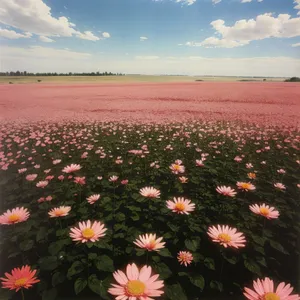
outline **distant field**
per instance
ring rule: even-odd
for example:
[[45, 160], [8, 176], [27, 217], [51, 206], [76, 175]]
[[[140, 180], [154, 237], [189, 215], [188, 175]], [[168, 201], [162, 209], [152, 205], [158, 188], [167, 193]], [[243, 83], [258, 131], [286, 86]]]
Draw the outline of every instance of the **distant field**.
[[[242, 81], [263, 81], [264, 78], [238, 77], [204, 77], [182, 76], [158, 76], [136, 75], [127, 75], [125, 76], [33, 76], [35, 77], [29, 76], [0, 76], [0, 84], [6, 84], [10, 82], [14, 84], [39, 83], [38, 82], [39, 79], [43, 83], [53, 83], [57, 84], [64, 83], [118, 83], [141, 82], [194, 82], [195, 80], [212, 81], [223, 81], [227, 82]], [[286, 78], [266, 78], [267, 81], [278, 82], [284, 81]]]

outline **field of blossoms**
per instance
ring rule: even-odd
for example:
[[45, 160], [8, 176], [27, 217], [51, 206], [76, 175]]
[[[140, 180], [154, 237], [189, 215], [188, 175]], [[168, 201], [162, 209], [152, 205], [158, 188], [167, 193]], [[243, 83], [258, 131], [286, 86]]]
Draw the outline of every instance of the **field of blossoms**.
[[2, 286], [0, 294], [6, 299], [52, 300], [57, 299], [87, 299], [94, 296], [98, 299], [135, 300], [167, 299], [174, 300], [226, 299], [275, 300], [300, 300], [299, 292], [300, 178], [299, 131], [292, 127], [266, 127], [239, 122], [199, 121], [163, 124], [101, 123], [97, 121], [88, 123], [70, 122], [37, 122], [20, 125], [12, 122], [0, 126], [0, 231], [0, 274]]

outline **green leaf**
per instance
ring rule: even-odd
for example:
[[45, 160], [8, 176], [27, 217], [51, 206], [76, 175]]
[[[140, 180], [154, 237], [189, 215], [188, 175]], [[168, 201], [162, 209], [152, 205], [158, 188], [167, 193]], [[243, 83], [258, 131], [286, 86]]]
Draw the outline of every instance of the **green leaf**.
[[164, 248], [159, 251], [158, 252], [159, 255], [165, 257], [173, 257], [169, 250], [166, 248]]
[[175, 284], [173, 284], [166, 287], [166, 294], [169, 299], [174, 300], [188, 300], [188, 298], [186, 296], [184, 291], [179, 283]]
[[204, 264], [207, 268], [211, 270], [215, 270], [215, 263], [213, 259], [208, 257], [207, 256], [204, 260]]
[[187, 239], [186, 241], [185, 239], [185, 244], [186, 248], [192, 251], [196, 251], [198, 246], [198, 242], [194, 240], [191, 240]]
[[198, 275], [191, 277], [190, 278], [191, 283], [198, 287], [199, 287], [202, 291], [205, 285], [205, 281], [203, 277], [204, 276]]
[[158, 273], [160, 274], [160, 278], [165, 279], [169, 278], [172, 274], [172, 272], [169, 268], [165, 263], [159, 262], [160, 263], [156, 263], [155, 266], [157, 268], [155, 268], [157, 272]]
[[38, 232], [36, 236], [36, 241], [38, 242], [45, 239], [47, 236], [47, 228], [43, 227], [40, 227]]
[[112, 272], [115, 270], [113, 263], [113, 261], [110, 257], [106, 255], [101, 255], [103, 256], [99, 256], [95, 264], [97, 269], [101, 271]]
[[244, 266], [251, 272], [256, 274], [260, 276], [261, 274], [261, 270], [259, 266], [255, 261], [251, 260], [245, 260], [244, 262]]
[[74, 286], [74, 290], [76, 295], [78, 295], [80, 292], [84, 290], [87, 285], [87, 280], [82, 278], [79, 278], [75, 281]]
[[95, 293], [99, 295], [101, 295], [100, 286], [100, 282], [97, 277], [96, 274], [92, 274], [89, 278], [88, 281], [88, 285], [91, 290]]
[[40, 265], [41, 270], [46, 270], [51, 271], [57, 268], [58, 264], [57, 257], [55, 256], [45, 256], [47, 257], [40, 258], [38, 261], [39, 267]]
[[210, 282], [210, 288], [217, 290], [221, 292], [223, 291], [223, 284], [221, 282], [213, 280], [213, 281]]
[[283, 246], [277, 242], [272, 240], [268, 241], [270, 242], [270, 246], [275, 249], [282, 253], [289, 255], [289, 253], [285, 250]]
[[32, 240], [26, 240], [20, 243], [20, 249], [23, 251], [27, 251], [31, 249], [32, 249], [33, 245], [34, 245], [34, 241]]
[[69, 278], [77, 274], [81, 273], [84, 269], [84, 265], [79, 261], [75, 261], [69, 269], [68, 268], [67, 277]]
[[64, 281], [66, 278], [65, 274], [58, 272], [57, 272], [53, 274], [52, 279], [52, 286], [54, 287], [58, 285], [63, 282], [64, 282]]
[[116, 216], [116, 221], [120, 222], [124, 221], [126, 217], [125, 218], [125, 214], [121, 213], [118, 213]]
[[57, 241], [55, 242], [50, 244], [49, 249], [48, 247], [48, 252], [52, 255], [54, 256], [55, 255], [60, 251], [61, 251], [64, 246], [64, 244], [59, 241]]
[[88, 256], [89, 260], [93, 260], [97, 258], [99, 256], [95, 253], [89, 253]]
[[42, 300], [55, 300], [57, 297], [57, 290], [56, 288], [52, 288], [52, 289], [44, 291], [42, 295]]

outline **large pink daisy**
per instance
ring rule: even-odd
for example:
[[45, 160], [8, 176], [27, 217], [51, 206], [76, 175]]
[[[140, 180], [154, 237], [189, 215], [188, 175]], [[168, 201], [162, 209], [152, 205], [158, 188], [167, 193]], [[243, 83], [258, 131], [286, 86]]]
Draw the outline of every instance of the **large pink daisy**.
[[252, 300], [300, 300], [300, 298], [299, 294], [295, 294], [291, 295], [293, 289], [290, 284], [286, 284], [282, 281], [277, 287], [275, 292], [274, 286], [274, 282], [270, 279], [267, 277], [263, 279], [262, 280], [258, 279], [256, 280], [258, 281], [253, 281], [253, 286], [254, 290], [250, 289], [246, 287], [244, 289], [244, 295], [247, 299]]
[[255, 204], [249, 206], [250, 209], [253, 213], [261, 215], [267, 218], [267, 219], [271, 219], [278, 218], [280, 214], [278, 213], [280, 212], [273, 207], [270, 207], [270, 206], [263, 203], [262, 205]]
[[0, 216], [0, 224], [10, 225], [26, 221], [29, 217], [30, 215], [27, 209], [23, 207], [20, 208], [18, 207], [11, 210], [7, 210], [5, 213]]
[[70, 229], [70, 236], [74, 242], [75, 241], [84, 243], [89, 242], [94, 242], [98, 241], [101, 237], [105, 236], [105, 231], [108, 229], [104, 227], [106, 226], [100, 222], [96, 221], [93, 223], [89, 220], [86, 222], [79, 222], [78, 227], [74, 227]]
[[164, 248], [165, 242], [161, 242], [163, 238], [162, 237], [158, 238], [156, 238], [156, 234], [147, 234], [143, 235], [140, 235], [134, 242], [138, 247], [146, 249], [149, 251], [158, 251], [162, 248]]
[[64, 168], [63, 168], [62, 172], [66, 173], [70, 173], [75, 172], [81, 169], [82, 167], [78, 164], [72, 164], [70, 165], [69, 165]]
[[238, 193], [235, 190], [230, 187], [222, 186], [217, 186], [216, 191], [220, 194], [225, 195], [223, 196], [236, 197], [234, 196]]
[[244, 247], [246, 242], [244, 235], [240, 232], [238, 232], [236, 228], [232, 228], [227, 225], [217, 225], [217, 227], [213, 226], [209, 227], [207, 232], [213, 241], [214, 242], [219, 243], [226, 248], [229, 247], [237, 248]]
[[195, 204], [190, 202], [192, 201], [190, 200], [182, 198], [184, 197], [175, 198], [174, 196], [173, 201], [170, 200], [166, 201], [167, 205], [167, 209], [168, 208], [174, 212], [180, 214], [187, 214], [187, 215], [191, 212], [195, 210]]
[[159, 289], [164, 288], [164, 284], [162, 280], [157, 280], [160, 275], [151, 275], [152, 271], [152, 267], [145, 265], [139, 270], [134, 263], [132, 265], [128, 264], [126, 270], [126, 275], [123, 271], [119, 270], [113, 273], [113, 275], [118, 284], [112, 284], [112, 287], [107, 291], [114, 296], [116, 296], [115, 300], [149, 300], [154, 299], [151, 297], [159, 297], [165, 292]]
[[153, 187], [145, 187], [140, 189], [140, 194], [145, 197], [150, 198], [159, 198], [160, 196], [160, 191], [157, 189]]

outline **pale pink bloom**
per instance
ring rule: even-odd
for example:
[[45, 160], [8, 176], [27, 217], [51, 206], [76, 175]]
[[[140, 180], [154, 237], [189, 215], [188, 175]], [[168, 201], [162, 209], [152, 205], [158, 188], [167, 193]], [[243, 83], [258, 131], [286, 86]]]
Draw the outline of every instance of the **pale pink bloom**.
[[237, 156], [233, 159], [237, 162], [241, 162], [242, 160], [242, 158], [238, 156]]
[[239, 190], [240, 189], [246, 191], [251, 191], [256, 189], [256, 187], [252, 184], [249, 182], [248, 183], [244, 182], [237, 182], [237, 184], [236, 184]]
[[253, 165], [251, 163], [247, 163], [246, 166], [247, 169], [253, 168]]
[[300, 188], [300, 184], [297, 184], [297, 187]]
[[106, 226], [100, 222], [96, 221], [95, 220], [93, 224], [89, 219], [87, 222], [79, 222], [78, 227], [74, 227], [70, 229], [70, 237], [71, 237], [73, 241], [75, 241], [83, 243], [90, 242], [94, 242], [98, 241], [101, 237], [105, 236], [105, 231], [108, 229], [104, 227]]
[[0, 224], [5, 225], [15, 224], [18, 223], [26, 221], [29, 217], [30, 215], [27, 209], [23, 207], [18, 207], [11, 210], [8, 210], [0, 216]]
[[193, 257], [192, 253], [191, 253], [187, 251], [180, 251], [178, 254], [177, 258], [179, 262], [181, 265], [184, 264], [186, 266], [192, 263], [193, 259]]
[[176, 161], [175, 159], [175, 164], [182, 165], [182, 160], [177, 159]]
[[18, 173], [21, 174], [27, 171], [27, 168], [21, 168], [23, 169], [18, 169]]
[[84, 159], [88, 157], [88, 152], [85, 152], [81, 155], [81, 159]]
[[163, 281], [157, 280], [160, 275], [152, 275], [151, 277], [152, 269], [150, 266], [144, 266], [139, 270], [134, 263], [132, 265], [128, 264], [126, 270], [126, 275], [123, 271], [119, 270], [113, 273], [113, 275], [118, 284], [112, 284], [111, 288], [107, 291], [114, 296], [116, 296], [115, 300], [153, 300], [153, 297], [159, 297], [165, 292], [159, 289], [164, 287]]
[[183, 165], [177, 164], [170, 164], [172, 165], [168, 167], [172, 170], [173, 175], [174, 174], [184, 173], [185, 171], [185, 167]]
[[174, 196], [173, 201], [170, 200], [166, 201], [167, 205], [167, 209], [168, 208], [174, 212], [180, 214], [187, 214], [187, 215], [191, 212], [195, 210], [195, 204], [190, 202], [192, 201], [191, 200], [185, 199], [182, 197], [175, 198]]
[[196, 166], [201, 167], [205, 166], [204, 165], [203, 160], [196, 160]]
[[146, 234], [144, 235], [139, 235], [139, 236], [134, 242], [134, 244], [141, 248], [146, 249], [149, 251], [158, 251], [163, 248], [165, 247], [165, 242], [161, 242], [163, 238], [163, 237], [156, 238], [156, 234]]
[[100, 199], [100, 194], [94, 194], [85, 199], [87, 200], [89, 204], [93, 204]]
[[51, 209], [48, 213], [51, 218], [67, 216], [71, 210], [71, 207], [69, 206], [59, 206], [61, 207]]
[[70, 165], [69, 165], [64, 168], [63, 168], [62, 172], [66, 173], [70, 173], [75, 172], [81, 169], [82, 167], [78, 164], [72, 164]]
[[145, 188], [141, 188], [139, 192], [142, 196], [149, 198], [159, 198], [160, 196], [160, 191], [157, 189], [153, 187], [143, 187]]
[[45, 199], [45, 201], [49, 201], [48, 202], [52, 200], [53, 199], [52, 196], [47, 196]]
[[33, 168], [39, 169], [41, 167], [39, 166], [41, 165], [37, 164], [33, 166], [35, 167]]
[[46, 180], [44, 181], [40, 181], [36, 184], [36, 188], [37, 187], [43, 188], [47, 186], [49, 182]]
[[277, 169], [277, 173], [281, 174], [285, 174], [287, 172], [283, 169], [279, 169], [278, 171]]
[[125, 179], [121, 181], [122, 186], [123, 185], [127, 185], [129, 181], [126, 179]]
[[188, 178], [184, 176], [178, 178], [181, 183], [187, 183], [188, 182]]
[[300, 298], [299, 294], [295, 294], [291, 295], [293, 291], [293, 289], [290, 284], [286, 284], [283, 282], [280, 283], [275, 290], [273, 280], [272, 280], [267, 277], [263, 279], [257, 279], [257, 281], [253, 281], [253, 290], [246, 287], [244, 289], [244, 293], [243, 293], [246, 298], [250, 300], [300, 300]]
[[274, 187], [281, 190], [285, 190], [286, 188], [284, 184], [280, 183], [276, 183], [275, 182]]
[[86, 184], [85, 179], [85, 177], [74, 177], [74, 182], [77, 184], [81, 185], [85, 185]]
[[52, 163], [55, 165], [60, 163], [61, 161], [61, 159], [55, 159], [55, 161], [54, 159]]
[[51, 169], [48, 169], [44, 170], [44, 173], [47, 174], [51, 171]]
[[209, 227], [207, 232], [213, 241], [214, 242], [219, 243], [226, 248], [228, 247], [232, 247], [236, 248], [245, 247], [246, 240], [243, 234], [244, 233], [238, 232], [236, 228], [232, 228], [227, 225], [221, 225], [223, 226], [217, 225], [217, 227], [213, 226]]
[[34, 181], [37, 177], [39, 175], [35, 174], [30, 174], [26, 176], [26, 180], [29, 181]]
[[111, 176], [109, 178], [110, 183], [111, 182], [116, 182], [117, 181], [119, 177], [115, 175]]
[[234, 196], [238, 193], [235, 190], [230, 187], [222, 186], [218, 186], [216, 189], [216, 191], [220, 194], [225, 195], [223, 196], [236, 197]]
[[51, 180], [55, 177], [52, 175], [50, 175], [45, 178], [45, 179], [50, 181]]
[[98, 180], [102, 180], [104, 178], [102, 176], [98, 176], [97, 178]]
[[262, 161], [261, 163], [262, 165], [266, 165], [266, 161]]
[[122, 164], [123, 162], [123, 160], [119, 159], [115, 160], [115, 163], [118, 164]]
[[61, 182], [62, 181], [64, 180], [64, 176], [63, 175], [59, 175], [58, 178]]
[[38, 199], [37, 202], [40, 203], [45, 202], [46, 201], [44, 197], [42, 197]]
[[268, 219], [278, 218], [279, 216], [279, 211], [277, 211], [274, 207], [270, 207], [270, 206], [263, 203], [262, 205], [255, 204], [249, 206], [250, 209], [253, 213], [261, 215], [267, 218]]

